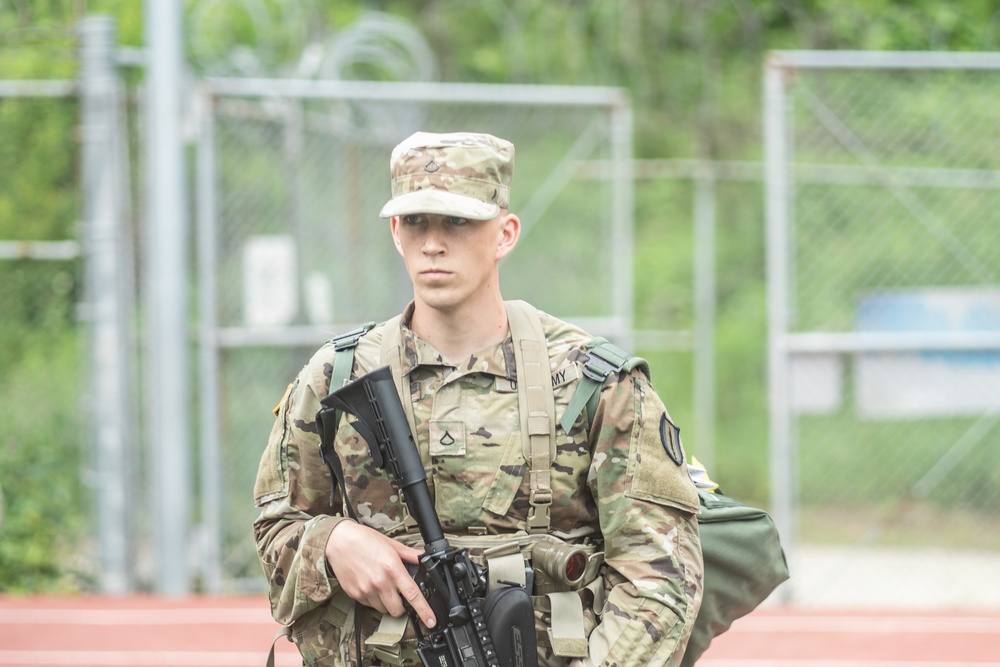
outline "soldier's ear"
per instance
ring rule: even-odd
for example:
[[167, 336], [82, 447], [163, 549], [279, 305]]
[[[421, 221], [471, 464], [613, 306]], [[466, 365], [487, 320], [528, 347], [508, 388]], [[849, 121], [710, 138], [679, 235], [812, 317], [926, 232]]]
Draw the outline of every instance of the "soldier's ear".
[[390, 219], [390, 228], [393, 241], [398, 253], [402, 256], [403, 254], [398, 234], [399, 216], [392, 216]]
[[504, 213], [501, 216], [498, 232], [498, 240], [496, 257], [497, 261], [501, 260], [511, 252], [516, 245], [520, 235], [521, 227], [520, 220], [516, 215]]

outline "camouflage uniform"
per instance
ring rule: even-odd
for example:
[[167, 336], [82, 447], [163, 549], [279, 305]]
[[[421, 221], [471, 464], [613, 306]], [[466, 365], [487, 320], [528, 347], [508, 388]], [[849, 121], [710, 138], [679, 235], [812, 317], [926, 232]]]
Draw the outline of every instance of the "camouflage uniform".
[[[551, 461], [551, 530], [575, 541], [599, 542], [606, 555], [601, 572], [605, 601], [594, 613], [590, 591], [582, 590], [589, 643], [587, 665], [679, 665], [701, 601], [703, 571], [697, 523], [698, 498], [684, 463], [678, 433], [645, 375], [638, 369], [607, 380], [591, 424], [585, 410], [567, 432], [557, 426], [555, 458]], [[307, 665], [356, 664], [355, 631], [368, 638], [375, 630], [380, 615], [366, 607], [357, 612], [328, 567], [324, 549], [333, 528], [348, 515], [348, 505], [361, 523], [394, 537], [408, 539], [417, 531], [408, 523], [401, 497], [384, 472], [373, 467], [366, 443], [344, 417], [333, 444], [343, 472], [346, 498], [320, 457], [316, 414], [329, 389], [335, 351], [329, 343], [315, 354], [289, 387], [276, 410], [276, 421], [260, 464], [254, 497], [262, 512], [253, 527], [258, 550], [268, 582], [273, 617], [289, 626]], [[400, 324], [403, 376], [409, 387], [419, 448], [440, 520], [448, 535], [502, 535], [525, 531], [529, 508], [528, 464], [523, 456], [513, 343], [511, 337], [453, 366], [407, 326], [414, 307], [410, 304]], [[590, 336], [572, 325], [540, 313], [548, 350], [557, 423], [580, 382]], [[387, 363], [380, 358], [384, 324], [365, 335], [357, 346], [352, 377], [359, 377]], [[544, 627], [549, 621], [546, 597], [534, 598], [540, 664], [567, 665], [571, 659], [553, 655]], [[417, 664], [412, 633], [402, 643], [407, 664]], [[364, 644], [364, 664], [381, 664]], [[416, 155], [418, 164], [427, 164], [427, 155]], [[506, 206], [505, 191], [495, 198]]]

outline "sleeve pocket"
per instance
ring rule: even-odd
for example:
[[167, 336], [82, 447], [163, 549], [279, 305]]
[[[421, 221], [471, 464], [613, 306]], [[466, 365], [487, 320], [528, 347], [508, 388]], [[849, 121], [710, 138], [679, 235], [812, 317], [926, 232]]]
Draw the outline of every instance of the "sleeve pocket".
[[637, 381], [637, 413], [632, 433], [628, 474], [629, 479], [627, 495], [633, 498], [673, 507], [692, 513], [698, 513], [699, 503], [696, 489], [688, 473], [684, 452], [677, 429], [659, 398], [648, 384], [643, 381]]

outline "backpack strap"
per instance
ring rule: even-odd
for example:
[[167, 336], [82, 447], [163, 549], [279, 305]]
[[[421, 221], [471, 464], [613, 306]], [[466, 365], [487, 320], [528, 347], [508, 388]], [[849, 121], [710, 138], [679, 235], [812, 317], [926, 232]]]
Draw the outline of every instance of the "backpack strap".
[[[350, 378], [354, 364], [355, 350], [361, 338], [375, 326], [375, 322], [369, 322], [359, 327], [342, 335], [336, 336], [329, 341], [334, 348], [335, 354], [329, 390], [331, 392], [344, 386]], [[340, 413], [335, 410], [329, 426], [331, 434], [335, 432], [339, 425]]]
[[551, 482], [551, 463], [555, 456], [555, 410], [547, 345], [538, 312], [534, 307], [523, 301], [505, 301], [511, 336], [514, 343], [521, 432], [525, 459], [529, 462], [530, 510], [527, 520], [528, 533], [546, 533], [550, 525], [550, 509], [552, 501]]
[[[350, 378], [354, 366], [355, 350], [360, 339], [375, 326], [375, 322], [369, 322], [358, 328], [333, 338], [329, 342], [334, 347], [335, 353], [329, 391], [329, 393], [343, 386]], [[334, 443], [341, 416], [340, 411], [331, 407], [321, 408], [317, 415], [317, 426], [320, 439], [320, 456], [329, 469], [333, 478], [339, 485], [346, 500], [346, 490], [344, 486], [344, 477], [339, 458], [333, 450]], [[345, 502], [349, 517], [356, 519], [352, 510]], [[331, 488], [330, 503], [335, 501], [335, 489]]]
[[592, 423], [599, 400], [600, 390], [610, 376], [619, 374], [623, 371], [629, 372], [638, 366], [648, 378], [650, 374], [647, 360], [630, 353], [601, 337], [596, 337], [586, 344], [588, 359], [583, 368], [583, 376], [560, 422], [563, 431], [568, 433], [583, 409], [587, 410], [588, 423]]

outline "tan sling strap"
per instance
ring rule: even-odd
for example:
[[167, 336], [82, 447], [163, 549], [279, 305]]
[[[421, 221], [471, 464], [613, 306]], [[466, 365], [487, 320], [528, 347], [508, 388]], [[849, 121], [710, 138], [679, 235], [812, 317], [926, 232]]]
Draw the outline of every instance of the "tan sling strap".
[[291, 626], [283, 626], [276, 634], [272, 642], [266, 663], [266, 667], [275, 667], [275, 655], [276, 645], [279, 639], [283, 637], [292, 642], [292, 630]]
[[508, 300], [505, 304], [515, 352], [521, 433], [525, 459], [529, 462], [530, 503], [531, 507], [526, 523], [529, 533], [546, 533], [550, 525], [551, 489], [551, 463], [555, 456], [555, 411], [547, 344], [537, 310], [527, 302]]
[[555, 655], [562, 657], [574, 657], [583, 658], [588, 656], [588, 641], [585, 631], [585, 620], [581, 599], [577, 593], [572, 591], [546, 594], [549, 600], [551, 612], [551, 626], [547, 629], [551, 646]]
[[379, 625], [375, 633], [366, 640], [366, 645], [372, 648], [374, 655], [382, 661], [392, 665], [403, 665], [403, 660], [401, 656], [402, 641], [410, 622], [409, 614], [401, 617], [394, 617], [385, 612], [381, 617]]

